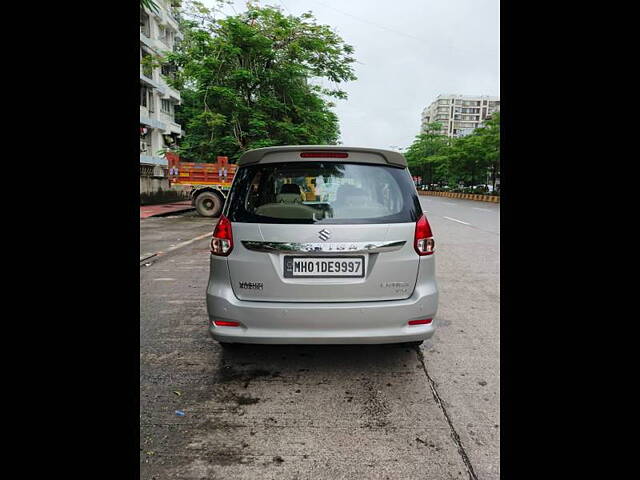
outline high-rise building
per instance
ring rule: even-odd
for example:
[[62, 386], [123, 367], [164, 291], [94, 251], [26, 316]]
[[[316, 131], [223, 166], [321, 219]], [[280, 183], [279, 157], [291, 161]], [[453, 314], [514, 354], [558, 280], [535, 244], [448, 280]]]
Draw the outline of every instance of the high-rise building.
[[490, 96], [446, 95], [439, 95], [434, 102], [424, 109], [422, 113], [421, 132], [425, 132], [427, 124], [434, 123], [442, 123], [441, 133], [449, 137], [454, 137], [467, 135], [480, 126], [495, 112], [500, 110], [500, 97]]
[[172, 146], [183, 133], [181, 126], [175, 122], [175, 106], [181, 103], [180, 93], [168, 85], [165, 78], [173, 74], [169, 67], [157, 68], [147, 65], [142, 61], [146, 57], [162, 57], [166, 52], [173, 51], [177, 41], [182, 38], [174, 12], [175, 0], [154, 0], [158, 7], [158, 12], [144, 8], [140, 8], [140, 153], [141, 176], [143, 170], [153, 170], [153, 177], [166, 177], [167, 160], [157, 152], [163, 149]]

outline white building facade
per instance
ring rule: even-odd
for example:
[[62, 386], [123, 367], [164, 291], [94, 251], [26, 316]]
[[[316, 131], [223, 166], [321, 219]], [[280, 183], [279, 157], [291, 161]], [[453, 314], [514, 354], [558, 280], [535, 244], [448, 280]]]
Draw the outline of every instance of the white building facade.
[[449, 137], [455, 137], [467, 135], [480, 126], [495, 112], [500, 111], [500, 97], [493, 96], [445, 95], [439, 95], [422, 113], [421, 132], [425, 132], [427, 124], [436, 122], [442, 124], [442, 129], [440, 133]]
[[[167, 161], [158, 151], [174, 145], [184, 132], [175, 121], [175, 106], [181, 103], [180, 93], [168, 85], [164, 77], [172, 75], [169, 68], [153, 68], [143, 65], [142, 60], [148, 56], [162, 56], [175, 48], [176, 42], [182, 38], [174, 12], [175, 0], [154, 0], [158, 7], [158, 12], [144, 8], [140, 9], [140, 158], [141, 168], [154, 168], [154, 176], [159, 177], [160, 168], [166, 169]], [[162, 176], [167, 176], [165, 171]]]

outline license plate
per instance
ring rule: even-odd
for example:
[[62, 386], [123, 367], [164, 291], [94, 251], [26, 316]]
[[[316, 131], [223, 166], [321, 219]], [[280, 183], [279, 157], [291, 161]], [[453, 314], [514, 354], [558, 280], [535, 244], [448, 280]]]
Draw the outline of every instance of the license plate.
[[312, 257], [284, 256], [284, 278], [318, 277], [343, 278], [364, 277], [364, 256], [324, 257]]

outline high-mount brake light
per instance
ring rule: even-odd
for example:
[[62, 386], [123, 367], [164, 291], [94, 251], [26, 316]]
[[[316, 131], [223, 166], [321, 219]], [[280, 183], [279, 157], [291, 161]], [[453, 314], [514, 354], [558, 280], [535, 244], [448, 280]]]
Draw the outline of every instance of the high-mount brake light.
[[430, 255], [434, 253], [435, 243], [429, 223], [425, 215], [423, 214], [416, 223], [414, 245], [415, 251], [421, 256]]
[[217, 223], [213, 233], [213, 237], [211, 241], [211, 252], [213, 255], [226, 256], [233, 250], [233, 244], [231, 223], [223, 214]]
[[318, 151], [320, 152], [301, 152], [300, 155], [301, 158], [348, 158], [349, 154], [346, 152], [344, 152]]

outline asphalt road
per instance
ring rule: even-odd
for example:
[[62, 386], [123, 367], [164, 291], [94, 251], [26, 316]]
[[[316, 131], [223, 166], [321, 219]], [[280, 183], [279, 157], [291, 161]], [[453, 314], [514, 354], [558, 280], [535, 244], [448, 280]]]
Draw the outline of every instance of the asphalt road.
[[436, 238], [438, 282], [441, 291], [436, 334], [418, 350], [395, 346], [246, 346], [230, 353], [221, 349], [208, 335], [204, 297], [208, 273], [208, 237], [181, 246], [184, 242], [211, 232], [214, 221], [191, 214], [141, 220], [141, 253], [166, 252], [144, 262], [140, 268], [140, 466], [142, 479], [182, 478], [187, 479], [416, 479], [499, 479], [499, 205], [436, 197], [420, 197]]

